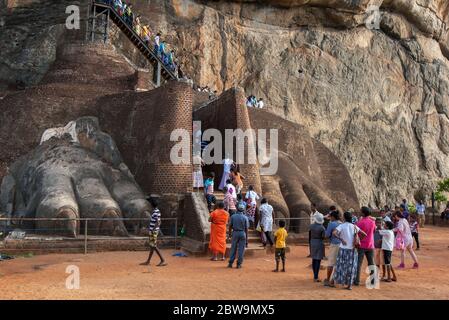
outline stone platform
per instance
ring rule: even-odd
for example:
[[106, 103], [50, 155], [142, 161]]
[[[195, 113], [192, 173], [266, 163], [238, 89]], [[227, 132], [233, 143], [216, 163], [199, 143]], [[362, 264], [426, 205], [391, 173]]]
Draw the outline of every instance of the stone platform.
[[[85, 241], [84, 236], [80, 236], [75, 239], [73, 238], [52, 236], [34, 235], [29, 235], [23, 239], [5, 239], [0, 242], [0, 252], [13, 255], [33, 253], [36, 254], [64, 253], [85, 253]], [[126, 237], [93, 236], [88, 238], [87, 245], [87, 253], [109, 251], [145, 251], [149, 250], [148, 241], [147, 237]], [[172, 237], [162, 237], [159, 241], [159, 247], [164, 248], [171, 248], [175, 249], [175, 239]], [[180, 244], [180, 239], [177, 239], [178, 244]]]

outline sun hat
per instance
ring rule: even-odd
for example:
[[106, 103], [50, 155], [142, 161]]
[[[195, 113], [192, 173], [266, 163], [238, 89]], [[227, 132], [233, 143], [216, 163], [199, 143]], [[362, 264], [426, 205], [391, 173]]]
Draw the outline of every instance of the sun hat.
[[324, 218], [323, 214], [319, 213], [315, 213], [317, 214], [314, 214], [313, 219], [314, 223], [321, 224], [325, 223], [324, 222]]

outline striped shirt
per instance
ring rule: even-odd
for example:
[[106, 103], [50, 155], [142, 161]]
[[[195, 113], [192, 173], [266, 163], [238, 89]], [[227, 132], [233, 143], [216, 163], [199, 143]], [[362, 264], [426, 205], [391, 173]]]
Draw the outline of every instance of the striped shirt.
[[151, 217], [149, 226], [149, 230], [150, 232], [159, 231], [161, 222], [161, 214], [159, 210], [157, 208], [153, 210]]
[[234, 197], [228, 192], [227, 192], [224, 198], [224, 202], [223, 200], [225, 206], [225, 210], [229, 211], [230, 210], [236, 210], [236, 201]]

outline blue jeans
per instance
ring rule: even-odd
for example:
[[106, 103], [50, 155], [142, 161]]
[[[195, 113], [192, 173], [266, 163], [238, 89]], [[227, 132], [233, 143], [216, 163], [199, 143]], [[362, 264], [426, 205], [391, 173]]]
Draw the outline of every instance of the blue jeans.
[[237, 265], [241, 265], [243, 261], [243, 258], [246, 245], [246, 235], [244, 231], [233, 231], [232, 236], [232, 241], [230, 257], [229, 264], [233, 264], [235, 260], [236, 254], [237, 248], [238, 250], [238, 256]]

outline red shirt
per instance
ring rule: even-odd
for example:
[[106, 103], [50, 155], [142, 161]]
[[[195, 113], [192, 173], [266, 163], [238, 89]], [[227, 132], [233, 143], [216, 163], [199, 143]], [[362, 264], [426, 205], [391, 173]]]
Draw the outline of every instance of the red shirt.
[[358, 227], [368, 235], [360, 241], [360, 248], [363, 249], [374, 249], [374, 233], [376, 228], [375, 221], [368, 217], [362, 217], [357, 224]]

